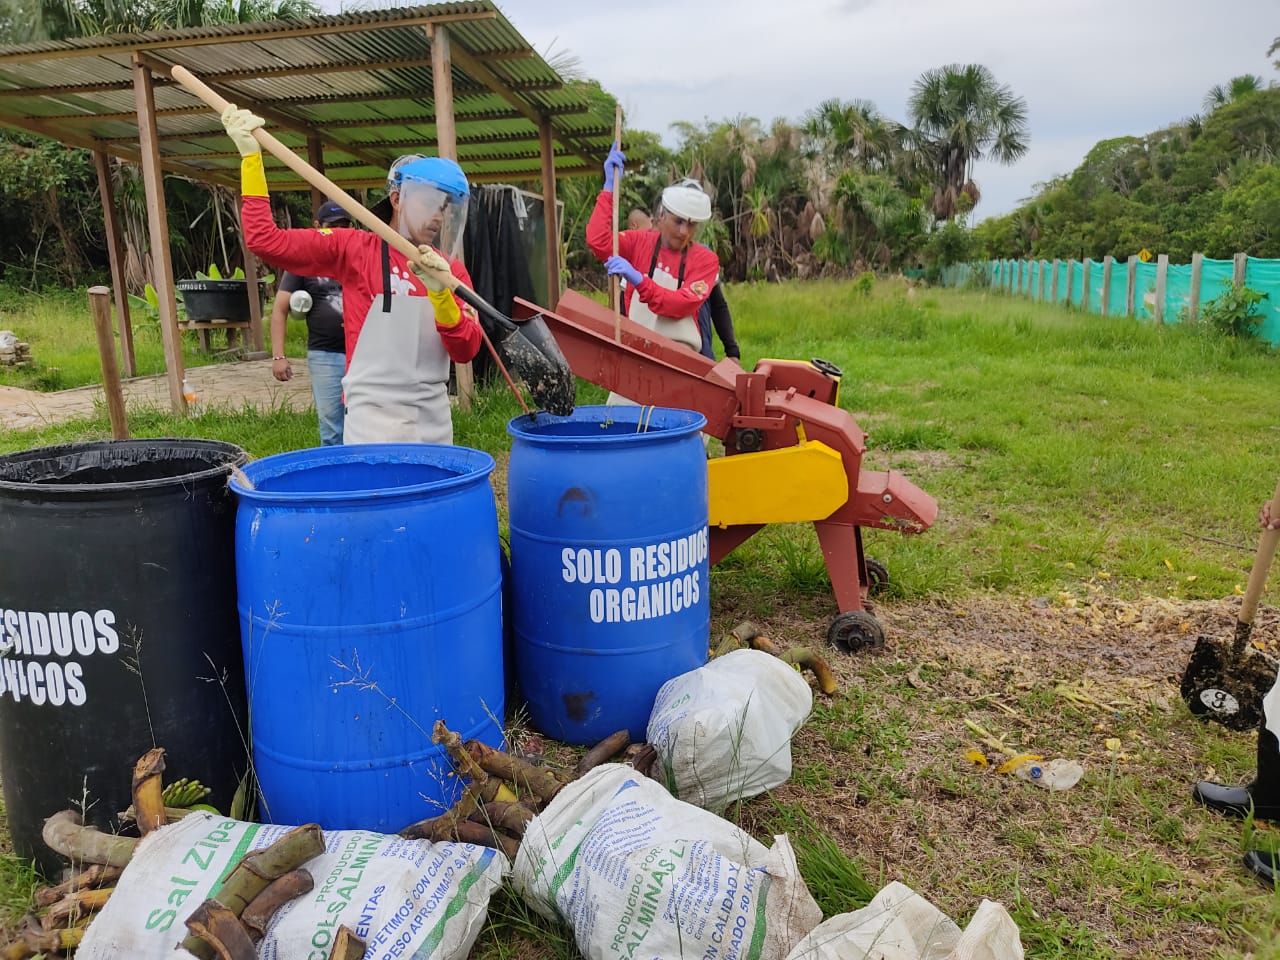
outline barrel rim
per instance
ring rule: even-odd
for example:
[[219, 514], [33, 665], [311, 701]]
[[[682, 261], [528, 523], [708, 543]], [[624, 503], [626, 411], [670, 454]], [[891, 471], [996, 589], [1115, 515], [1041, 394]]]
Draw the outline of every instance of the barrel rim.
[[[0, 494], [23, 495], [40, 494], [42, 499], [72, 499], [113, 494], [157, 491], [176, 485], [191, 486], [213, 478], [230, 475], [232, 470], [246, 463], [249, 454], [242, 448], [226, 441], [197, 438], [136, 438], [125, 440], [103, 440], [83, 441], [36, 448], [0, 456]], [[46, 460], [55, 460], [96, 449], [110, 449], [147, 448], [177, 450], [186, 446], [193, 453], [216, 451], [225, 454], [223, 462], [200, 470], [147, 480], [74, 484], [20, 481], [6, 478], [3, 473], [4, 466]]]
[[[514, 417], [507, 425], [508, 434], [519, 440], [539, 445], [558, 446], [584, 445], [599, 446], [652, 444], [674, 440], [701, 433], [707, 422], [706, 417], [699, 412], [682, 408], [620, 404], [622, 405], [578, 405], [570, 415], [559, 416], [542, 412]], [[685, 417], [688, 422], [654, 431], [596, 436], [543, 434], [536, 429], [529, 429], [524, 423], [536, 417], [535, 424], [544, 418], [551, 425], [578, 422], [592, 422], [581, 413], [609, 411], [612, 420], [636, 424], [646, 417], [652, 426], [655, 417], [660, 420], [670, 417]]]
[[[234, 493], [245, 500], [265, 504], [328, 503], [349, 503], [370, 500], [384, 501], [393, 498], [445, 491], [471, 485], [489, 476], [495, 468], [494, 458], [484, 451], [456, 445], [416, 443], [382, 443], [326, 446], [280, 453], [253, 461], [244, 466], [243, 475], [251, 482], [258, 480], [264, 470], [301, 463], [318, 466], [334, 463], [349, 463], [359, 455], [377, 458], [373, 462], [389, 462], [392, 454], [402, 454], [401, 462], [433, 466], [442, 464], [425, 458], [429, 454], [445, 454], [459, 461], [472, 461], [470, 469], [455, 476], [409, 485], [328, 492], [302, 491], [274, 491], [247, 487], [239, 476], [233, 475], [229, 483]], [[278, 469], [268, 475], [273, 478], [282, 475], [286, 470]]]

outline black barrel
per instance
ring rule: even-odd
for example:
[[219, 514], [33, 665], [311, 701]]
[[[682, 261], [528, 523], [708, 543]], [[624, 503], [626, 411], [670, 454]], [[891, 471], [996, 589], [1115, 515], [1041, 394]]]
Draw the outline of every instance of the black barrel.
[[234, 501], [227, 485], [230, 471], [248, 459], [239, 446], [208, 440], [159, 439], [71, 444], [0, 457], [0, 775], [13, 847], [52, 877], [63, 864], [40, 839], [44, 818], [63, 808], [85, 809], [87, 821], [112, 832], [119, 829], [118, 813], [130, 805], [133, 762], [154, 745], [167, 749], [165, 783], [184, 777], [201, 780], [214, 791], [206, 800], [225, 814], [248, 767], [245, 690], [236, 606]]

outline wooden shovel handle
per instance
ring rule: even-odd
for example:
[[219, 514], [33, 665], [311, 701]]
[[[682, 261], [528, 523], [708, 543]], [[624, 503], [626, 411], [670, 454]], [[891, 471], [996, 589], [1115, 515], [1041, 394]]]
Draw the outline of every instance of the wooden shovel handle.
[[[366, 208], [357, 200], [297, 155], [265, 129], [260, 128], [253, 131], [253, 135], [261, 146], [331, 200], [337, 203], [355, 219], [412, 261], [420, 261], [421, 254], [415, 245]], [[171, 77], [186, 90], [206, 103], [220, 115], [232, 104], [184, 67], [175, 64], [171, 69]], [[436, 280], [456, 292], [461, 282], [448, 271], [432, 270], [426, 266]]]
[[[619, 208], [621, 200], [619, 191], [621, 178], [615, 168], [613, 175], [611, 188], [613, 197], [611, 230], [612, 254], [615, 257], [619, 255]], [[622, 298], [620, 276], [610, 275], [610, 303], [614, 310], [615, 330], [615, 342], [621, 343]], [[620, 147], [623, 119], [621, 103], [615, 103], [615, 114], [614, 142]]]
[[[1265, 529], [1261, 537], [1238, 617], [1238, 623], [1251, 625], [1273, 560], [1280, 542], [1280, 529]], [[1280, 510], [1280, 481], [1271, 501], [1273, 510]]]

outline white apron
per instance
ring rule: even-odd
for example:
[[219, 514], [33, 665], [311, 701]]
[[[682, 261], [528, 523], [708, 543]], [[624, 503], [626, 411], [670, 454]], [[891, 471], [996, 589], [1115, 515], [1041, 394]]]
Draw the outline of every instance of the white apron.
[[343, 440], [345, 444], [411, 442], [451, 444], [454, 436], [447, 387], [450, 360], [435, 325], [434, 310], [428, 296], [415, 294], [413, 278], [390, 266], [384, 242], [383, 272], [384, 294], [373, 299], [359, 335], [343, 384], [346, 409]]
[[[695, 352], [700, 352], [702, 344], [701, 334], [697, 324], [696, 315], [684, 318], [676, 319], [657, 315], [641, 300], [637, 289], [632, 295], [628, 308], [627, 318], [663, 336], [689, 347]], [[664, 267], [657, 264], [657, 256], [661, 243], [659, 239], [649, 271], [650, 278], [659, 286], [669, 290], [678, 290], [683, 280], [683, 269], [687, 250], [681, 255], [681, 277], [674, 276]], [[606, 402], [610, 405], [637, 405], [635, 401], [611, 392]]]

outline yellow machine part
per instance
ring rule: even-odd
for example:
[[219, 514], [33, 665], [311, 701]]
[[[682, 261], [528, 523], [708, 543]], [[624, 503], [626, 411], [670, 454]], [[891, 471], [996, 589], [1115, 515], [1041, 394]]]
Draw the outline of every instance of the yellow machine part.
[[827, 518], [848, 500], [848, 479], [839, 453], [823, 443], [802, 441], [798, 446], [708, 460], [710, 515], [710, 526], [814, 521]]

